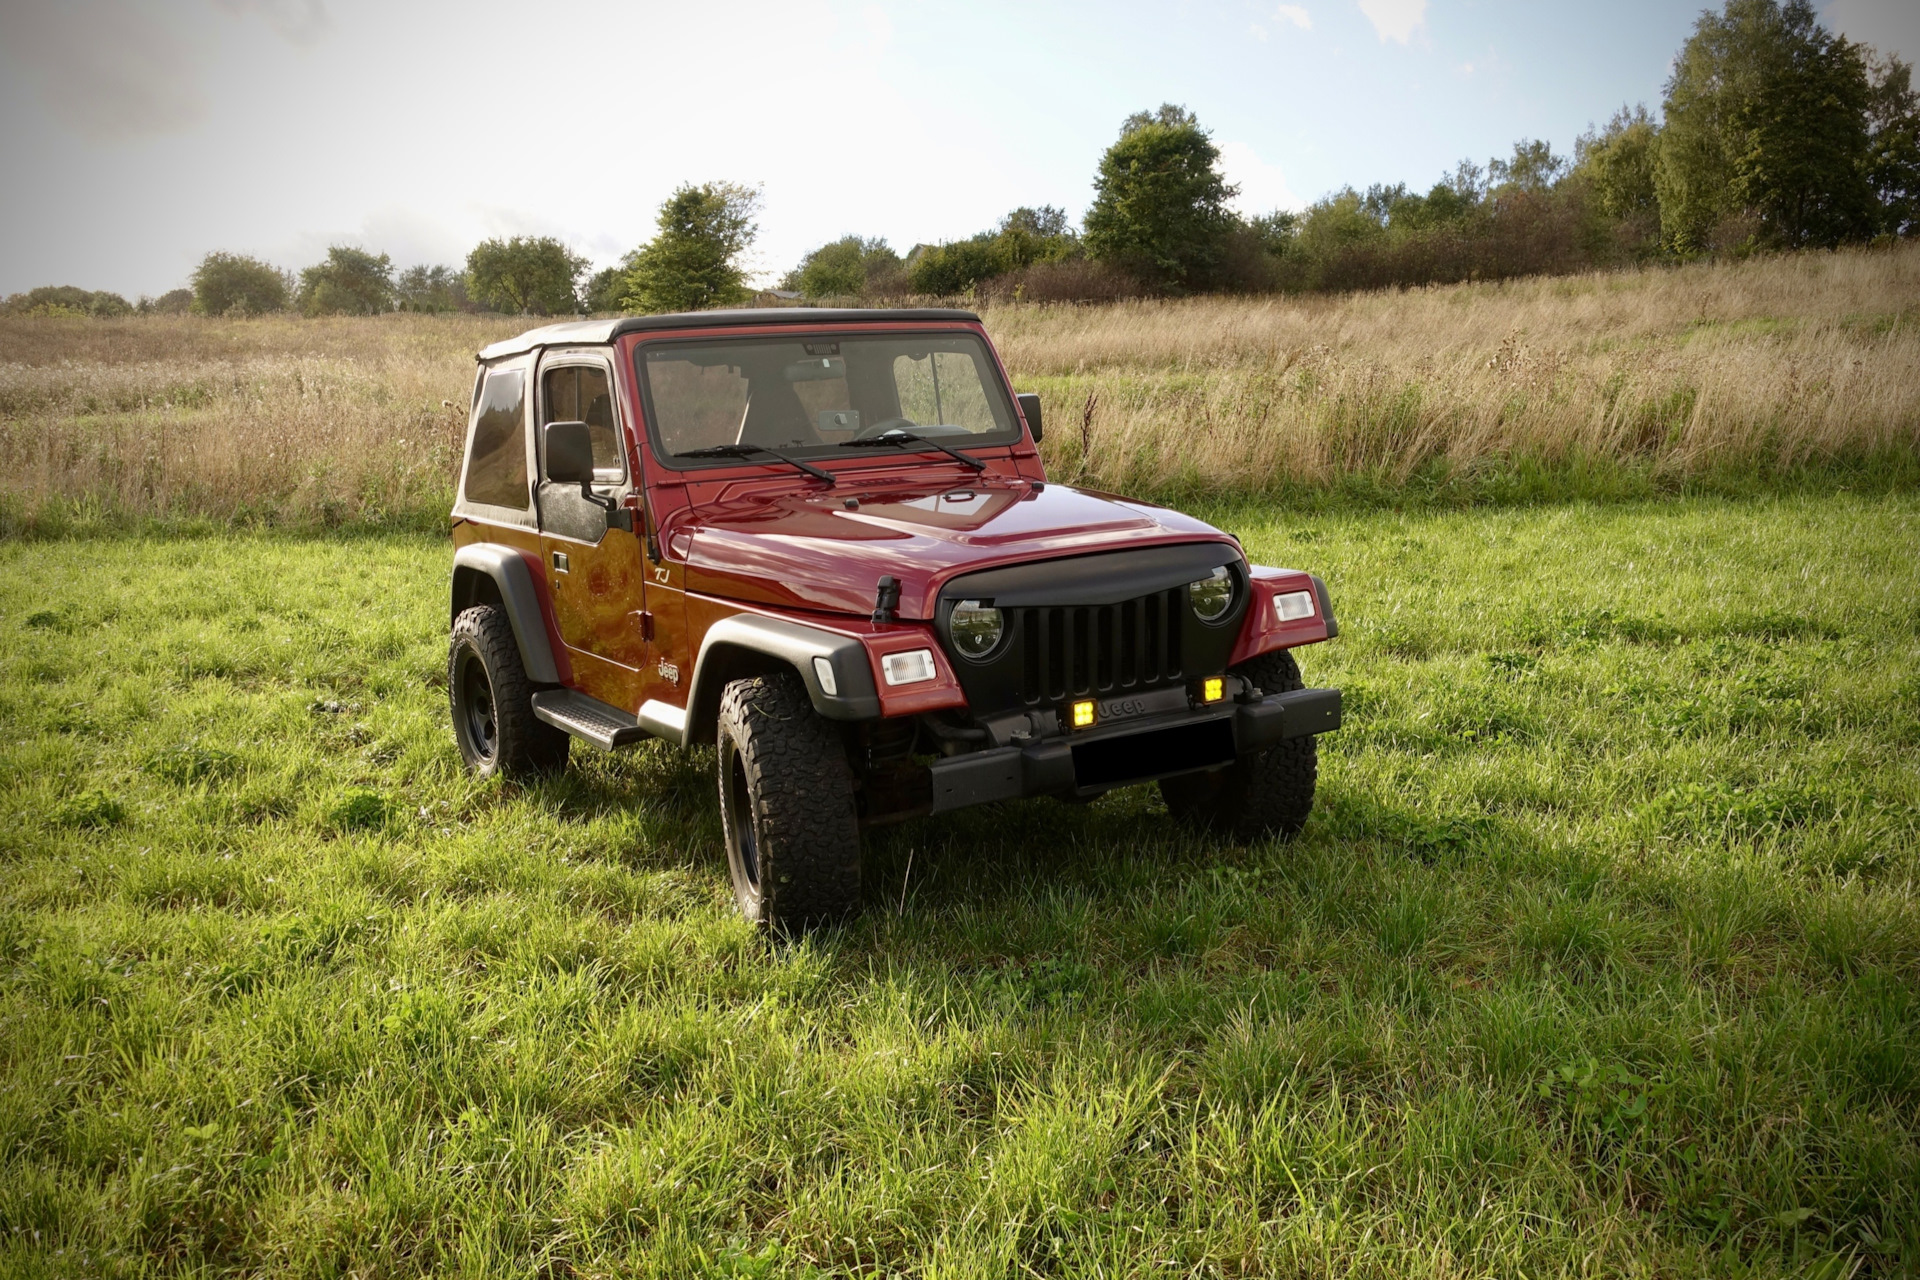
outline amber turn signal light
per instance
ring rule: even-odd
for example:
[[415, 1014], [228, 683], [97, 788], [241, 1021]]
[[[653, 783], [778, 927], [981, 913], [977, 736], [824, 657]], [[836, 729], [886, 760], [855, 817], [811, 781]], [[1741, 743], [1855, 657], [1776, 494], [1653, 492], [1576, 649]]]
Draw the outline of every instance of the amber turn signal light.
[[1071, 707], [1071, 719], [1072, 727], [1078, 729], [1092, 726], [1095, 722], [1095, 703], [1089, 699], [1073, 703]]

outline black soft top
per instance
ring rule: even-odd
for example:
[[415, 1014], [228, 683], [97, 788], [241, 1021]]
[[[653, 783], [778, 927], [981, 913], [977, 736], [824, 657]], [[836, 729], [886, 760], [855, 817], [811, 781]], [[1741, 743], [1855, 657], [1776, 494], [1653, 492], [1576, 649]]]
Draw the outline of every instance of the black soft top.
[[939, 308], [841, 308], [775, 307], [620, 317], [611, 319], [567, 322], [540, 327], [481, 349], [477, 357], [482, 363], [548, 346], [604, 344], [623, 334], [647, 331], [685, 330], [765, 324], [770, 325], [909, 322], [979, 323], [979, 315], [967, 310]]

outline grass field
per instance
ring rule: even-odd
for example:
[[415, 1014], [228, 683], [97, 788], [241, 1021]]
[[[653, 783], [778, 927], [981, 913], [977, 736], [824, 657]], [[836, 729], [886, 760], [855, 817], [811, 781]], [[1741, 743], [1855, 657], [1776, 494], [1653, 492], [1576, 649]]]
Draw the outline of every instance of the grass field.
[[1213, 846], [1179, 836], [1144, 789], [1081, 808], [1036, 801], [893, 829], [870, 840], [865, 916], [798, 946], [768, 946], [731, 915], [706, 757], [642, 747], [527, 791], [463, 780], [444, 720], [444, 540], [413, 535], [0, 541], [0, 1272], [23, 1275], [1433, 1275], [1903, 1275], [1920, 1269], [1920, 580], [1920, 500], [1901, 493], [1407, 514], [1214, 507], [1259, 559], [1325, 573], [1347, 632], [1303, 656], [1309, 678], [1346, 688], [1349, 726], [1324, 742], [1321, 807], [1293, 845]]
[[[982, 312], [1017, 384], [1042, 396], [1050, 429], [1043, 449], [1056, 476], [1149, 496], [1258, 495], [1321, 505], [1433, 504], [1861, 487], [1920, 489], [1920, 243], [1895, 248], [1559, 278], [1306, 298], [1211, 298], [1092, 307], [997, 305]], [[201, 520], [314, 529], [339, 525], [431, 530], [444, 519], [478, 348], [539, 322], [528, 318], [395, 315], [356, 319], [140, 317], [112, 320], [0, 317], [0, 533], [40, 534]]]

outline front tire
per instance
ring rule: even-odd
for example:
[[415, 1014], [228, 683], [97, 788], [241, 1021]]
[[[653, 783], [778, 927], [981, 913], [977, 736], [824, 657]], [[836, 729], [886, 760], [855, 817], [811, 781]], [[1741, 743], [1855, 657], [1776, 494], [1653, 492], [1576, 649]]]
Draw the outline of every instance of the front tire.
[[730, 682], [722, 694], [717, 729], [717, 769], [723, 828], [736, 902], [746, 919], [776, 931], [795, 932], [848, 915], [858, 906], [860, 887], [859, 835], [851, 771], [837, 730], [815, 712], [804, 685], [795, 673], [784, 672]]
[[481, 778], [497, 775], [526, 780], [564, 768], [569, 744], [568, 734], [537, 719], [531, 705], [532, 685], [524, 669], [510, 622], [498, 608], [482, 605], [464, 610], [454, 622], [450, 641], [448, 674], [450, 706], [455, 737], [467, 769]]
[[[1317, 783], [1317, 744], [1313, 736], [1282, 740], [1273, 746], [1243, 755], [1225, 769], [1164, 779], [1158, 784], [1168, 808], [1176, 819], [1195, 829], [1225, 834], [1244, 842], [1269, 836], [1292, 837], [1303, 827], [1311, 811]], [[1287, 650], [1257, 656], [1232, 671], [1268, 694], [1293, 691], [1305, 687], [1297, 663]]]

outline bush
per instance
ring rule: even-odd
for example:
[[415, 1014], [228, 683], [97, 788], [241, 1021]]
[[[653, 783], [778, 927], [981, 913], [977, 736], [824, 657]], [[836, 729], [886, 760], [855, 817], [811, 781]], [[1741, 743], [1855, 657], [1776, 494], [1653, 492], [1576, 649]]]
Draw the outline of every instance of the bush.
[[142, 296], [135, 309], [141, 314], [154, 314], [169, 315], [186, 314], [190, 311], [194, 297], [193, 291], [188, 288], [179, 288], [165, 293], [156, 298]]
[[1064, 262], [1080, 256], [1082, 249], [1063, 211], [1053, 206], [1022, 207], [1007, 214], [995, 230], [978, 234], [966, 240], [933, 246], [918, 246], [907, 260], [905, 278], [912, 292], [925, 295], [948, 296], [969, 293], [985, 281], [1023, 272], [1036, 264]]
[[193, 298], [191, 309], [194, 314], [210, 316], [257, 315], [286, 309], [292, 290], [290, 275], [252, 257], [215, 251], [206, 255], [192, 277]]
[[853, 297], [875, 293], [896, 282], [904, 269], [901, 259], [884, 239], [867, 239], [854, 235], [848, 235], [810, 252], [782, 281], [782, 288], [800, 292], [809, 300], [837, 297]]
[[102, 291], [89, 291], [71, 286], [45, 286], [8, 297], [0, 307], [7, 314], [51, 316], [77, 316], [110, 317], [131, 314], [134, 309], [121, 295]]
[[919, 247], [907, 260], [907, 277], [911, 290], [919, 295], [954, 296], [970, 292], [977, 283], [998, 274], [996, 259], [992, 251], [991, 238], [985, 235], [949, 244]]
[[1031, 302], [1111, 302], [1140, 296], [1145, 292], [1140, 283], [1109, 263], [1096, 262], [1083, 257], [1056, 261], [1043, 261], [981, 281], [974, 292], [984, 300]]
[[348, 246], [332, 246], [324, 262], [303, 270], [299, 294], [300, 309], [306, 316], [382, 314], [393, 309], [394, 297], [391, 260], [387, 254], [374, 255]]

